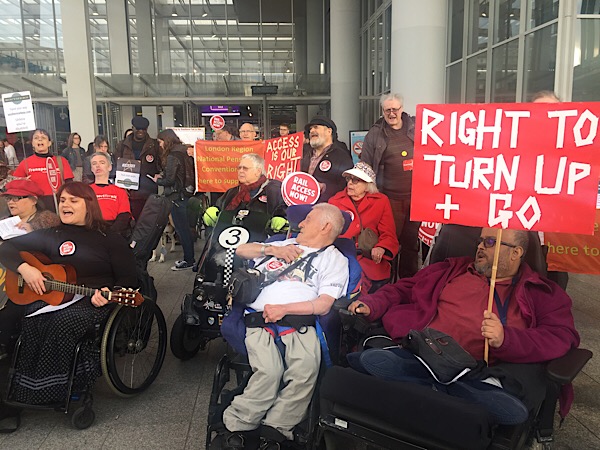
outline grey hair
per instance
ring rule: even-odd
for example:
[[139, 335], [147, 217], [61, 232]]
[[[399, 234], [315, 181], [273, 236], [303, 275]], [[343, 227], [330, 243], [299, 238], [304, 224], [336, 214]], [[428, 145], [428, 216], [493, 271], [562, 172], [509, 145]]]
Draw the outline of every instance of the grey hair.
[[369, 182], [367, 183], [366, 192], [370, 194], [374, 194], [379, 192], [377, 186], [375, 182]]
[[254, 153], [249, 153], [242, 156], [241, 159], [247, 158], [251, 160], [255, 168], [260, 169], [262, 175], [266, 175], [265, 168], [265, 162], [263, 158], [259, 155]]
[[528, 232], [524, 230], [513, 230], [513, 235], [515, 244], [523, 248], [523, 258], [527, 252], [529, 245], [529, 232]]
[[321, 214], [321, 223], [324, 225], [329, 222], [332, 226], [332, 229], [330, 237], [334, 240], [339, 236], [344, 226], [345, 222], [343, 215], [339, 208], [333, 205], [326, 203], [320, 203], [311, 208], [314, 210], [318, 210]]
[[531, 100], [533, 102], [540, 99], [547, 98], [560, 102], [561, 101], [559, 97], [552, 91], [548, 90], [542, 90], [537, 92], [532, 95]]
[[109, 165], [112, 165], [112, 161], [110, 155], [110, 154], [103, 152], [96, 152], [92, 154], [90, 158], [90, 165], [92, 160], [95, 156], [100, 156], [104, 157], [107, 161]]
[[383, 94], [380, 98], [380, 99], [379, 103], [381, 108], [383, 108], [383, 104], [388, 101], [392, 100], [396, 100], [400, 102], [401, 106], [403, 106], [404, 102], [403, 96], [401, 94], [397, 93], [390, 93], [386, 94]]

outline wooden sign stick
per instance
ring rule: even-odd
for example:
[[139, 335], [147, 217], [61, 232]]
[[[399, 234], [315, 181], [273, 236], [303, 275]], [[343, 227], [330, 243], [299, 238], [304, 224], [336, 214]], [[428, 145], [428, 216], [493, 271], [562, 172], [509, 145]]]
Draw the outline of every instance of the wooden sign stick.
[[[494, 299], [495, 286], [498, 263], [500, 248], [501, 244], [502, 230], [500, 227], [497, 231], [496, 240], [492, 270], [490, 281], [490, 287], [488, 299], [488, 304], [487, 311], [491, 313]], [[487, 365], [489, 358], [489, 339], [486, 337], [484, 347], [484, 359]]]

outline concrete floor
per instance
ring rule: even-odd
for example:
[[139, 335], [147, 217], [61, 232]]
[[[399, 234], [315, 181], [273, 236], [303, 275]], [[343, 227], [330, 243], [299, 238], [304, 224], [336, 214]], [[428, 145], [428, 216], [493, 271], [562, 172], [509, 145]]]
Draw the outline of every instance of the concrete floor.
[[[223, 353], [224, 345], [220, 339], [211, 342], [206, 349], [187, 362], [178, 361], [168, 350], [162, 370], [154, 384], [145, 392], [134, 398], [119, 398], [112, 394], [102, 379], [98, 381], [95, 388], [94, 406], [96, 421], [89, 429], [81, 431], [72, 428], [68, 417], [59, 413], [36, 411], [23, 412], [21, 429], [11, 435], [0, 435], [0, 449], [86, 449], [204, 449], [208, 402], [215, 365]], [[568, 291], [573, 299], [576, 324], [582, 338], [582, 346], [598, 354], [586, 366], [575, 382], [576, 397], [572, 411], [556, 434], [555, 449], [600, 449], [600, 329], [597, 325], [600, 321], [600, 276], [571, 275]], [[181, 255], [181, 249], [177, 246], [177, 252], [168, 255], [165, 264], [150, 263], [150, 272], [154, 276], [159, 295], [159, 304], [166, 318], [169, 331], [179, 313], [182, 296], [192, 290], [194, 274], [190, 271], [171, 272], [170, 267]], [[0, 371], [5, 375], [6, 361], [2, 361]], [[197, 243], [197, 255], [202, 247]]]

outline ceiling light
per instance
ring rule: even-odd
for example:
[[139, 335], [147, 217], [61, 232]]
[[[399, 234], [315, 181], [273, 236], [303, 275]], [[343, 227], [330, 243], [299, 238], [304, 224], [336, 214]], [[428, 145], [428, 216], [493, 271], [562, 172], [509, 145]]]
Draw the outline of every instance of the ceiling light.
[[39, 34], [39, 29], [37, 27], [34, 29], [33, 36], [33, 37], [37, 37], [41, 36]]
[[202, 17], [204, 18], [208, 16], [208, 13], [204, 8], [203, 6], [203, 10]]
[[177, 17], [178, 15], [175, 5], [173, 5], [171, 15], [173, 17]]

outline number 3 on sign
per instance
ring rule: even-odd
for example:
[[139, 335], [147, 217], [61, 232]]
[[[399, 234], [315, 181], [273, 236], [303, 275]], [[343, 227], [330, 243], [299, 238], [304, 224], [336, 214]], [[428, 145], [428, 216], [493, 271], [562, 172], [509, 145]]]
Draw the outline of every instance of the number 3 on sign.
[[249, 233], [246, 229], [242, 227], [238, 227], [234, 226], [226, 229], [221, 232], [218, 238], [218, 241], [221, 246], [227, 249], [233, 248], [237, 248], [239, 246], [248, 242], [250, 237]]

